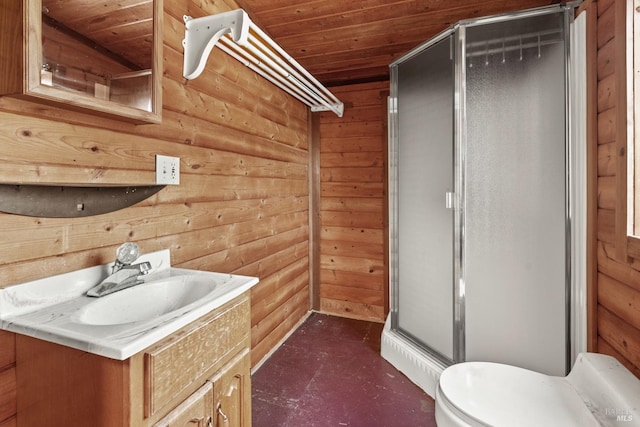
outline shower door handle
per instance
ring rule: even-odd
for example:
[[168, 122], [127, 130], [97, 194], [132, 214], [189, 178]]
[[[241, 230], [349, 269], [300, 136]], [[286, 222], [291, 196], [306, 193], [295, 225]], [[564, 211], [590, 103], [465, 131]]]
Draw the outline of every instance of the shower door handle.
[[456, 196], [455, 192], [446, 192], [445, 195], [445, 207], [448, 209], [455, 209], [456, 207]]

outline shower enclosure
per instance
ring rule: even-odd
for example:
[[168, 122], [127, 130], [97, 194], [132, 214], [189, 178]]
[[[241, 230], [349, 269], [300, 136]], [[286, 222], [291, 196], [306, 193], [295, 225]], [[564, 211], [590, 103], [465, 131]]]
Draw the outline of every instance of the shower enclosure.
[[391, 313], [386, 329], [405, 342], [407, 351], [428, 355], [432, 365], [441, 368], [456, 362], [482, 360], [507, 363], [554, 375], [565, 375], [571, 363], [571, 306], [574, 179], [573, 164], [575, 159], [570, 128], [570, 27], [573, 22], [573, 6], [557, 6], [462, 22], [433, 38], [391, 64], [389, 179], [390, 205], [390, 257]]

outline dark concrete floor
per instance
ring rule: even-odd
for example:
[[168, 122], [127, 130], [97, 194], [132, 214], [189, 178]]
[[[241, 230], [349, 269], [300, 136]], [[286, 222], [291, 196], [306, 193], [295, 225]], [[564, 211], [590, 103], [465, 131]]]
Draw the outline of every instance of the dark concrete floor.
[[380, 340], [383, 324], [353, 320], [313, 313], [293, 334], [259, 369], [252, 377], [252, 417], [253, 427], [318, 427], [339, 426], [362, 427], [436, 427], [434, 415], [434, 401], [419, 388], [380, 356]]

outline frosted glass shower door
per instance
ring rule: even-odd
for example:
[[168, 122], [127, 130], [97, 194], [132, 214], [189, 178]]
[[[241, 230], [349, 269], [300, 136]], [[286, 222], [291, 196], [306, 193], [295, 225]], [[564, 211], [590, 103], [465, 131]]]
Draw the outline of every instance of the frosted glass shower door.
[[466, 28], [466, 68], [465, 232], [464, 274], [465, 290], [466, 360], [487, 360], [515, 365], [554, 375], [564, 375], [567, 361], [566, 242], [566, 229], [565, 58], [562, 12]]
[[398, 65], [392, 73], [397, 79], [397, 223], [397, 281], [397, 314], [398, 330], [448, 360], [453, 359], [453, 241], [453, 211], [445, 206], [446, 193], [454, 191], [453, 123], [454, 70], [450, 37], [430, 46]]

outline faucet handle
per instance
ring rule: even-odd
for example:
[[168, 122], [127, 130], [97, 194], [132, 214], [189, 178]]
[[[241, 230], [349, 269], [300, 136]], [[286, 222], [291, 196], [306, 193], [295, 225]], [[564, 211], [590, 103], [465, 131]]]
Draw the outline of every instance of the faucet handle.
[[130, 242], [126, 242], [118, 247], [116, 251], [116, 259], [124, 264], [130, 264], [134, 262], [140, 255], [140, 251], [139, 247], [136, 243]]
[[114, 273], [119, 270], [128, 265], [132, 264], [140, 255], [140, 251], [139, 247], [136, 243], [130, 242], [126, 242], [118, 247], [116, 251], [116, 259], [113, 266], [112, 273]]

